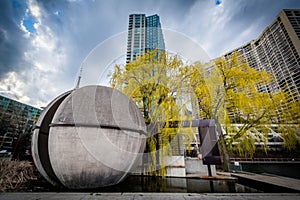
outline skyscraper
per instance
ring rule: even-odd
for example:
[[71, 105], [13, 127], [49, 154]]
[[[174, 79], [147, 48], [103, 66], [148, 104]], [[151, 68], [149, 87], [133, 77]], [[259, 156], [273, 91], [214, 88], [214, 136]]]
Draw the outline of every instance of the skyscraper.
[[[127, 46], [127, 50], [126, 63], [135, 60], [136, 57], [143, 55], [143, 53], [147, 52], [158, 49], [158, 54], [163, 51], [165, 51], [165, 45], [159, 16], [157, 14], [149, 16], [145, 16], [145, 14], [130, 14], [129, 17], [128, 35]], [[175, 136], [173, 136], [170, 142], [172, 154], [174, 156], [182, 156], [184, 151], [183, 141], [183, 137], [180, 133]], [[148, 109], [148, 97], [144, 97], [145, 99], [143, 103], [144, 108], [140, 108], [145, 118], [147, 118], [152, 108]], [[163, 147], [163, 141], [160, 134], [156, 139], [160, 147]], [[154, 67], [152, 75], [157, 74]]]
[[163, 35], [160, 22], [159, 16], [156, 14], [151, 16], [146, 17], [146, 51], [149, 51], [157, 49], [161, 50], [165, 50], [165, 47]]
[[150, 51], [155, 49], [164, 50], [165, 46], [159, 16], [156, 14], [148, 17], [144, 14], [130, 14], [129, 17], [128, 34], [127, 47], [126, 62], [134, 60], [136, 56], [140, 56], [145, 52]]
[[129, 16], [128, 37], [127, 44], [127, 49], [126, 62], [128, 62], [135, 59], [135, 57], [141, 54], [141, 52], [145, 50], [146, 34], [146, 18], [145, 14], [132, 14], [130, 15]]
[[230, 55], [235, 51], [238, 51], [249, 64], [252, 67], [258, 70], [265, 70], [275, 75], [275, 83], [264, 88], [258, 88], [259, 90], [272, 92], [278, 88], [285, 90], [289, 95], [289, 101], [300, 101], [300, 10], [282, 10], [275, 19], [262, 33], [258, 38], [224, 55], [226, 57]]

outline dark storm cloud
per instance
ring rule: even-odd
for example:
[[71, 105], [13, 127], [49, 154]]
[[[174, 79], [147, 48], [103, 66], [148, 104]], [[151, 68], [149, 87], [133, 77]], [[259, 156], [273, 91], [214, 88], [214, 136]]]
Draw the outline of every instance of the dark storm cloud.
[[24, 32], [19, 28], [19, 24], [21, 19], [22, 12], [24, 15], [24, 7], [25, 5], [16, 1], [0, 0], [0, 7], [1, 10], [0, 15], [0, 78], [4, 76], [7, 72], [14, 71], [18, 71], [21, 67], [20, 63], [23, 56], [23, 53], [26, 48], [28, 41], [24, 36]]

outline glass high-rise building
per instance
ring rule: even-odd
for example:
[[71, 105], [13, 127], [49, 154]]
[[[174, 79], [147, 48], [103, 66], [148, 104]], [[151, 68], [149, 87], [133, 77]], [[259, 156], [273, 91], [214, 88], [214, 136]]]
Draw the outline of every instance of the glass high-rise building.
[[126, 61], [127, 63], [133, 60], [138, 56], [142, 55], [145, 52], [157, 49], [164, 51], [165, 47], [164, 40], [159, 17], [157, 14], [151, 16], [147, 16], [144, 14], [130, 14], [129, 17], [128, 33], [127, 48]]
[[165, 47], [163, 35], [160, 21], [159, 16], [155, 14], [155, 15], [150, 16], [146, 17], [146, 51], [147, 51], [156, 49], [165, 51]]

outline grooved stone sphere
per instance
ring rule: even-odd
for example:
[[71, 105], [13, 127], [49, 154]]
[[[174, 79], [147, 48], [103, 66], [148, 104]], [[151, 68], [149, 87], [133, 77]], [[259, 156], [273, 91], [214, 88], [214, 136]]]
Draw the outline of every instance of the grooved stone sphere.
[[138, 159], [140, 159], [144, 150], [146, 141], [146, 126], [140, 111], [137, 107], [127, 96], [116, 90], [111, 88], [100, 86], [87, 86], [66, 93], [60, 96], [50, 103], [41, 115], [36, 125], [32, 140], [32, 149], [34, 161], [38, 169], [45, 178], [53, 184], [60, 183], [69, 188], [75, 189], [94, 188], [117, 184], [125, 178], [136, 166]]

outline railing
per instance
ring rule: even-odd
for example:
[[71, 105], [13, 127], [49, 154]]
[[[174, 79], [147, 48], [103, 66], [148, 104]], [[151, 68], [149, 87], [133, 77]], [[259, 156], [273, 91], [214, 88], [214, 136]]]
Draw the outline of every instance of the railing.
[[281, 162], [288, 163], [300, 163], [300, 159], [298, 158], [230, 158], [230, 162], [234, 162], [249, 163], [283, 163]]

